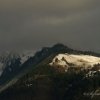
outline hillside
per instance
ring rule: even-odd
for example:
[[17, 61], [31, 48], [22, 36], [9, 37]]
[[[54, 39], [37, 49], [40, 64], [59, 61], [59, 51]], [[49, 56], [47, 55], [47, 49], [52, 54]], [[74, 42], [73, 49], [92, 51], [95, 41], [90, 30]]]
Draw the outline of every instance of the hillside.
[[[51, 48], [44, 48], [39, 52], [36, 53], [35, 56], [29, 59], [23, 64], [22, 68], [26, 68], [19, 72], [21, 73], [17, 75], [21, 76], [19, 77], [15, 76], [12, 80], [12, 83], [0, 93], [0, 100], [100, 100], [100, 94], [99, 96], [100, 88], [100, 61], [99, 54], [94, 53], [90, 52], [77, 51], [77, 50], [70, 49], [63, 45], [60, 44], [56, 45]], [[13, 80], [17, 80], [16, 82], [13, 82]], [[24, 75], [23, 73], [24, 70]]]
[[[100, 98], [99, 96], [93, 96], [92, 98], [92, 95], [84, 95], [87, 93], [92, 93], [94, 94], [96, 90], [98, 93], [100, 86], [100, 72], [97, 71], [93, 76], [90, 76], [88, 75], [89, 71], [85, 70], [77, 73], [77, 70], [74, 70], [74, 71], [71, 69], [66, 73], [62, 71], [61, 72], [53, 67], [52, 67], [44, 62], [49, 61], [47, 60], [46, 60], [42, 62], [42, 63], [35, 67], [37, 68], [33, 70], [32, 71], [25, 75], [17, 81], [17, 83], [13, 85], [6, 90], [1, 93], [0, 95], [0, 99], [5, 100], [42, 100], [74, 100], [99, 100]], [[95, 70], [92, 69], [92, 72], [96, 71]]]

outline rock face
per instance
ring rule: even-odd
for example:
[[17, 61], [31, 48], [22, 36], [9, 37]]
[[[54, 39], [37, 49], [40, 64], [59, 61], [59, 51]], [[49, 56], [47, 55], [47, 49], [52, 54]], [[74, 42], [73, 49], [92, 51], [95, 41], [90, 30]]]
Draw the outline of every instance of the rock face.
[[70, 54], [64, 53], [66, 54], [59, 54], [55, 57], [54, 58], [50, 64], [52, 66], [57, 66], [65, 68], [66, 71], [68, 68], [75, 67], [87, 69], [90, 69], [94, 67], [94, 65], [99, 64], [100, 64], [100, 58], [98, 57], [86, 55], [80, 55]]

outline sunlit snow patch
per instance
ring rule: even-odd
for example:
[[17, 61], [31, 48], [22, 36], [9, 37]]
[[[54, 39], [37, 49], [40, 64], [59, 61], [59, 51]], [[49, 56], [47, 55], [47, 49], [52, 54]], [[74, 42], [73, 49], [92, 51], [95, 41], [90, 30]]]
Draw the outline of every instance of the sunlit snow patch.
[[100, 57], [98, 57], [87, 55], [80, 55], [70, 54], [64, 53], [66, 54], [59, 54], [54, 58], [50, 64], [51, 66], [55, 65], [64, 66], [62, 67], [67, 66], [71, 67], [69, 66], [72, 65], [74, 66], [72, 67], [85, 67], [85, 68], [89, 67], [93, 67], [93, 65], [98, 64], [100, 64]]

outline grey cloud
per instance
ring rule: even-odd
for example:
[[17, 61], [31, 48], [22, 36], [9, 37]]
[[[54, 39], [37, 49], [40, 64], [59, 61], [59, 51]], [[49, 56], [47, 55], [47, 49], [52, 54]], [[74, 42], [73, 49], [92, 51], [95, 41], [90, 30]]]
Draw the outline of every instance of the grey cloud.
[[46, 46], [51, 45], [58, 42], [61, 42], [74, 48], [75, 48], [98, 51], [100, 50], [99, 45], [100, 40], [99, 39], [100, 35], [99, 34], [100, 30], [99, 25], [100, 27], [100, 19], [99, 21], [100, 15], [99, 13], [100, 9], [100, 1], [98, 0], [8, 0], [1, 0], [0, 3], [0, 50], [4, 49], [21, 48], [35, 48], [33, 49], [39, 48], [43, 46]]

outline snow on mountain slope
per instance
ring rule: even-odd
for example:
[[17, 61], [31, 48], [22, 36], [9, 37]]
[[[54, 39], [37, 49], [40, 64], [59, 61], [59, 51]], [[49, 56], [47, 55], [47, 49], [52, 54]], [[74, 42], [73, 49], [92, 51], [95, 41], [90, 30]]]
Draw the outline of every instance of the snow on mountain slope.
[[30, 50], [26, 50], [28, 51], [24, 51], [24, 52], [20, 54], [21, 61], [20, 61], [22, 65], [25, 61], [26, 61], [31, 57], [33, 57], [35, 52]]
[[[2, 75], [3, 72], [7, 67], [10, 66], [12, 63], [11, 63], [13, 61], [13, 62], [16, 62], [16, 60], [20, 59], [21, 66], [24, 62], [26, 62], [29, 58], [34, 56], [34, 51], [31, 50], [27, 50], [22, 52], [9, 52], [8, 51], [0, 54], [0, 77]], [[9, 67], [10, 73], [12, 70], [11, 67]], [[15, 66], [12, 65], [13, 67]], [[13, 64], [14, 64], [14, 63]]]
[[100, 64], [100, 58], [98, 57], [87, 55], [80, 55], [70, 54], [64, 53], [66, 54], [58, 54], [53, 60], [50, 64], [51, 66], [56, 65], [66, 67], [72, 67], [70, 66], [71, 64], [73, 68], [74, 67], [76, 66], [77, 67], [85, 67], [85, 68], [89, 67], [93, 67], [93, 65], [98, 64]]

